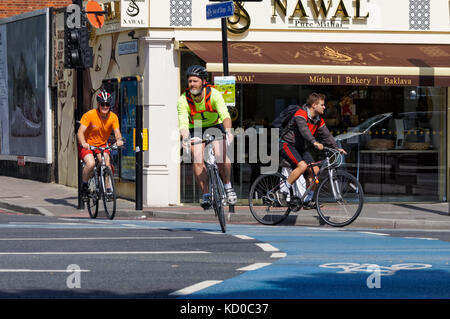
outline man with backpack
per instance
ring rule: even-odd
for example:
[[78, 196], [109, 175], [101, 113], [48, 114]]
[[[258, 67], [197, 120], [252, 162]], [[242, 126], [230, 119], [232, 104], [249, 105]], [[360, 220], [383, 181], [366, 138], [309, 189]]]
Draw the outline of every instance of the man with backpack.
[[[230, 145], [233, 139], [231, 118], [221, 93], [209, 85], [206, 80], [208, 74], [206, 69], [202, 66], [198, 65], [193, 65], [188, 68], [186, 72], [186, 76], [188, 88], [185, 91], [179, 98], [177, 104], [179, 128], [182, 140], [183, 148], [189, 150], [193, 158], [193, 172], [203, 194], [200, 200], [201, 207], [205, 209], [211, 208], [211, 196], [208, 187], [207, 174], [204, 162], [204, 154], [205, 144], [197, 144], [191, 145], [191, 140], [202, 140], [206, 129], [214, 129], [224, 135], [223, 141], [215, 141], [212, 143], [216, 157], [221, 159], [218, 163], [219, 170], [222, 178], [227, 196], [227, 200], [230, 205], [236, 204], [237, 200], [237, 196], [232, 186], [231, 179], [231, 162], [226, 153], [226, 146]], [[210, 134], [214, 135], [213, 130], [210, 130]]]
[[[308, 165], [314, 161], [312, 156], [309, 150], [323, 150], [324, 144], [332, 148], [337, 149], [343, 154], [347, 154], [344, 149], [339, 148], [334, 138], [326, 126], [323, 117], [325, 109], [325, 94], [311, 93], [307, 99], [306, 104], [300, 107], [291, 106], [273, 122], [281, 128], [280, 135], [280, 154], [291, 166], [292, 170], [286, 182], [281, 188], [281, 191], [284, 196], [288, 196], [290, 188], [297, 180], [297, 179], [307, 171]], [[316, 208], [316, 204], [312, 200], [312, 192], [305, 198], [304, 209], [311, 209]], [[308, 181], [312, 183], [312, 172], [309, 172], [309, 177]], [[315, 174], [319, 173], [319, 167], [314, 167]]]

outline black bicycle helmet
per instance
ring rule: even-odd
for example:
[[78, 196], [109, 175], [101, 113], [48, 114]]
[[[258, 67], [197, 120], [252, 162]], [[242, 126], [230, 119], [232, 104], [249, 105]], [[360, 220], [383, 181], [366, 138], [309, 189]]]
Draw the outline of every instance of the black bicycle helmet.
[[186, 78], [188, 78], [191, 76], [196, 76], [202, 79], [206, 79], [208, 75], [206, 68], [200, 65], [193, 65], [188, 68], [186, 72]]
[[112, 95], [105, 90], [103, 89], [101, 89], [98, 94], [97, 97], [97, 102], [102, 103], [107, 103], [111, 104], [112, 100]]

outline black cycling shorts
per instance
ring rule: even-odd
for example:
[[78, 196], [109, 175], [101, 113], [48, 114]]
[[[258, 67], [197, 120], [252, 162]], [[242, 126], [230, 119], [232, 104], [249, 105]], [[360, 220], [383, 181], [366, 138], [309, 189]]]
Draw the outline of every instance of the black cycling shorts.
[[218, 124], [210, 127], [200, 128], [190, 128], [189, 130], [191, 138], [196, 137], [202, 139], [206, 136], [204, 135], [207, 134], [215, 136], [220, 137], [224, 134], [225, 134], [225, 130], [223, 124]]
[[302, 161], [304, 161], [308, 164], [314, 162], [312, 155], [307, 151], [300, 151], [291, 144], [284, 142], [280, 142], [279, 147], [279, 152], [280, 154], [284, 159], [288, 161], [292, 168], [296, 168], [298, 164]]

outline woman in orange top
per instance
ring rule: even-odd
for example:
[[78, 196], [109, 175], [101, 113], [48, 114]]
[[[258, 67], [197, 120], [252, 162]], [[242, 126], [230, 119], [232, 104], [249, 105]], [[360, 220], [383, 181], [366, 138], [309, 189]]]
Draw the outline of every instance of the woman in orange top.
[[[93, 151], [89, 150], [89, 146], [94, 146], [98, 147], [102, 146], [106, 146], [109, 136], [113, 130], [118, 147], [123, 145], [123, 141], [119, 125], [119, 121], [117, 115], [110, 111], [112, 98], [111, 94], [104, 90], [101, 90], [97, 96], [97, 109], [93, 109], [87, 112], [82, 116], [77, 134], [79, 144], [78, 148], [80, 157], [86, 163], [82, 173], [82, 178], [83, 184], [82, 189], [82, 193], [86, 193], [87, 189], [87, 183], [92, 173], [95, 166], [95, 161]], [[110, 167], [110, 160], [109, 151], [104, 151], [106, 166]], [[95, 152], [100, 160], [99, 151], [95, 151]]]

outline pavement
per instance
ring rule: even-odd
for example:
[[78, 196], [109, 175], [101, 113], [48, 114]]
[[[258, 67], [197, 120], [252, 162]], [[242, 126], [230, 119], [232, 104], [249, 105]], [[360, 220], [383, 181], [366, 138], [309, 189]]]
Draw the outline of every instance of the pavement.
[[[70, 187], [53, 183], [45, 183], [37, 181], [4, 176], [0, 176], [0, 209], [21, 213], [47, 216], [89, 218], [87, 209], [83, 210], [78, 209], [77, 188]], [[449, 204], [445, 201], [435, 203], [365, 203], [360, 216], [348, 228], [399, 229], [450, 230]], [[117, 202], [116, 219], [176, 220], [202, 222], [218, 222], [212, 210], [205, 211], [198, 205], [184, 205], [164, 207], [145, 207], [141, 210], [136, 210], [136, 205], [134, 201], [119, 198]], [[302, 210], [291, 214], [287, 224], [302, 226], [311, 226], [330, 227], [322, 224], [315, 210]], [[259, 224], [252, 216], [247, 204], [243, 200], [241, 205], [236, 206], [231, 214], [227, 208], [228, 223], [253, 224]], [[98, 219], [105, 218], [100, 210]]]

